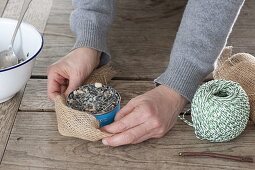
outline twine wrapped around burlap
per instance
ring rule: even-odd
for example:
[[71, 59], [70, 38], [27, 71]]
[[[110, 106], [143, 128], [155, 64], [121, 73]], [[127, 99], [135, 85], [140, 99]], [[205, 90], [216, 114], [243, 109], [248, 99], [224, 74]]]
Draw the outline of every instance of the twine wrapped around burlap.
[[[85, 112], [78, 111], [70, 108], [66, 106], [66, 101], [65, 97], [61, 96], [57, 96], [55, 102], [55, 109], [57, 117], [58, 129], [59, 133], [64, 136], [74, 137], [79, 138], [86, 140], [93, 141], [97, 141], [105, 137], [111, 136], [112, 134], [100, 131], [99, 127], [99, 123], [94, 116]], [[109, 65], [105, 65], [94, 71], [84, 84], [91, 83], [99, 82], [103, 84], [105, 84], [110, 81], [115, 73], [115, 72]]]
[[255, 70], [255, 57], [250, 54], [246, 53], [239, 53], [232, 55], [232, 46], [227, 46], [229, 47], [225, 47], [222, 53], [218, 58], [216, 62], [215, 67], [213, 74], [214, 79], [220, 79], [231, 80], [239, 83], [245, 91], [247, 94], [249, 98], [250, 108], [250, 116], [251, 120], [255, 123]]

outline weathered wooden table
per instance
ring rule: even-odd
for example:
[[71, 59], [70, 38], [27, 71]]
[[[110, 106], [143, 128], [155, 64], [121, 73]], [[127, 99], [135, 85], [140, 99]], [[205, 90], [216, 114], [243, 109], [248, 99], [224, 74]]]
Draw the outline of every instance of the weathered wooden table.
[[[47, 66], [66, 54], [71, 48], [75, 39], [69, 28], [69, 16], [72, 9], [71, 0], [54, 0], [44, 33], [45, 45], [37, 61], [32, 76], [24, 90], [17, 94], [12, 100], [0, 105], [0, 169], [10, 170], [15, 169], [19, 170], [36, 169], [127, 169], [255, 169], [255, 163], [243, 163], [210, 158], [187, 158], [179, 157], [178, 153], [182, 151], [210, 151], [227, 154], [240, 155], [251, 155], [255, 160], [255, 126], [250, 123], [244, 133], [236, 139], [227, 143], [214, 143], [198, 140], [195, 136], [192, 128], [179, 121], [175, 127], [164, 137], [160, 139], [154, 139], [135, 145], [124, 146], [115, 148], [103, 146], [100, 141], [94, 143], [78, 139], [61, 136], [57, 130], [56, 118], [53, 104], [47, 98], [46, 88], [47, 76]], [[122, 106], [133, 97], [153, 88], [152, 80], [162, 73], [168, 64], [170, 50], [187, 0], [158, 1], [144, 0], [140, 1], [120, 0], [117, 3], [117, 15], [109, 39], [110, 48], [112, 53], [112, 60], [114, 68], [118, 70], [118, 74], [111, 83], [121, 93], [123, 100]], [[255, 1], [247, 0], [228, 42], [235, 47], [235, 50], [255, 54]], [[6, 4], [19, 2], [16, 0], [0, 0], [0, 15], [7, 11]]]

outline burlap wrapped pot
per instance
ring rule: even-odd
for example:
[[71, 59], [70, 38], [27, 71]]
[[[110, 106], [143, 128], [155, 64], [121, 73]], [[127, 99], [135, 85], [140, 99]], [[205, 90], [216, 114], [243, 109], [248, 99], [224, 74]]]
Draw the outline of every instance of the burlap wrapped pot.
[[255, 123], [255, 57], [250, 54], [246, 53], [239, 53], [232, 55], [232, 46], [227, 46], [229, 47], [225, 47], [222, 53], [218, 58], [215, 64], [215, 68], [213, 74], [214, 79], [220, 79], [231, 80], [239, 83], [243, 88], [247, 94], [249, 98], [250, 108], [250, 116], [251, 120]]
[[[64, 96], [57, 96], [55, 100], [55, 109], [57, 118], [58, 128], [59, 133], [64, 136], [74, 137], [86, 140], [92, 141], [96, 141], [108, 136], [109, 136], [113, 135], [105, 132], [102, 132], [99, 128], [99, 123], [94, 116], [85, 112], [78, 111], [70, 108], [66, 106], [66, 100]], [[105, 66], [99, 68], [94, 71], [84, 84], [91, 83], [99, 82], [103, 84], [105, 84], [111, 80], [115, 72], [109, 65], [105, 65]]]

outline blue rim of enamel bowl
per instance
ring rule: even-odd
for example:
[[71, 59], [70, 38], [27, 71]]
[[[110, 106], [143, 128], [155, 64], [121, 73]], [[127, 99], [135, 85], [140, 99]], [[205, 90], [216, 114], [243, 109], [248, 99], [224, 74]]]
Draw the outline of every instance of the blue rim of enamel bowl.
[[[34, 55], [28, 59], [13, 66], [2, 69], [0, 69], [0, 73], [3, 72], [14, 69], [23, 65], [27, 63], [35, 58], [36, 58], [36, 57], [41, 51], [43, 47], [44, 41], [42, 34], [36, 29], [33, 25], [29, 24], [23, 22], [23, 24], [27, 25], [27, 26], [31, 27], [36, 31], [38, 32], [41, 38], [41, 46], [40, 48], [35, 55]], [[0, 18], [0, 20], [4, 20], [9, 21], [7, 20], [12, 21], [18, 21], [16, 20], [15, 20], [7, 18]]]

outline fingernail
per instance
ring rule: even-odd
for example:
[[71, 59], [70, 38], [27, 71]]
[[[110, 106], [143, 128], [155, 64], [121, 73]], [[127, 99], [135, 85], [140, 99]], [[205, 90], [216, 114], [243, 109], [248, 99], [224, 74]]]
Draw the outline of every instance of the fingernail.
[[106, 139], [102, 139], [102, 143], [105, 145], [109, 145]]

